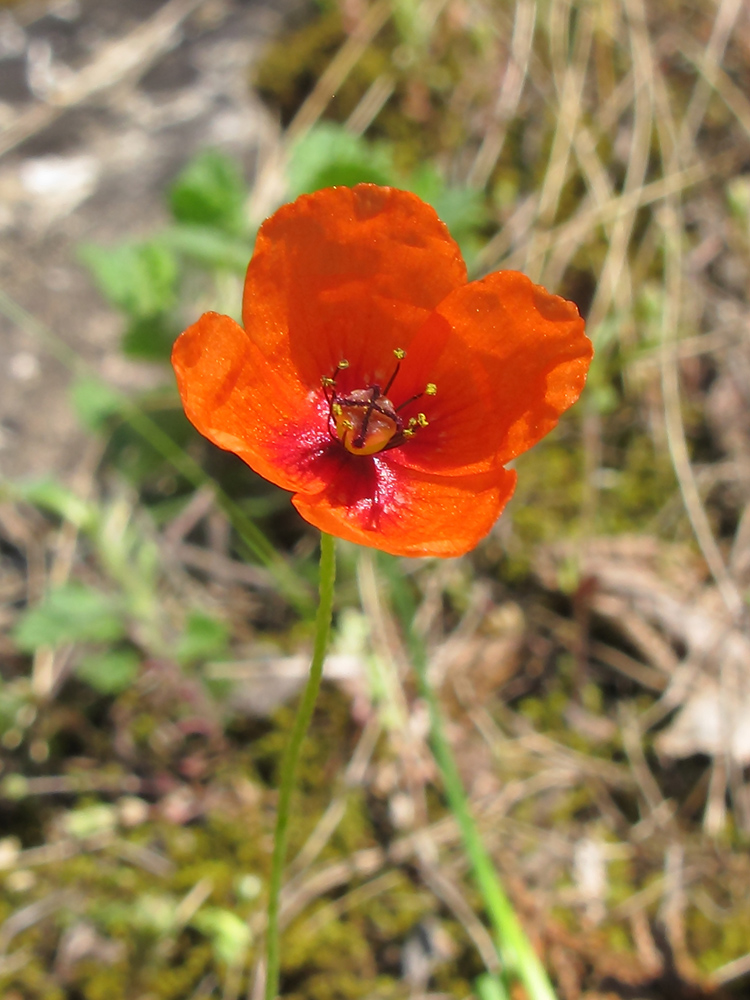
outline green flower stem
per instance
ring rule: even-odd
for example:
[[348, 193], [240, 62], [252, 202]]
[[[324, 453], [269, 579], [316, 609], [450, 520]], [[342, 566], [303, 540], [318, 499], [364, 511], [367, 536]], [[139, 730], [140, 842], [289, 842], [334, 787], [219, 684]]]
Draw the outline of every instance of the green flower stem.
[[329, 637], [335, 580], [335, 545], [333, 537], [322, 533], [319, 582], [319, 601], [316, 619], [314, 648], [308, 680], [294, 722], [293, 728], [283, 756], [269, 889], [268, 920], [266, 944], [267, 966], [265, 992], [265, 1000], [275, 1000], [278, 994], [280, 958], [279, 937], [279, 910], [280, 894], [287, 843], [291, 801], [300, 749], [310, 723], [321, 682], [324, 659]]
[[423, 645], [412, 632], [412, 651], [422, 695], [427, 703], [430, 717], [433, 752], [440, 771], [448, 804], [458, 824], [468, 858], [494, 932], [495, 941], [506, 979], [517, 978], [524, 986], [531, 1000], [556, 1000], [554, 991], [544, 968], [525, 933], [503, 888], [474, 821], [452, 751], [446, 737], [438, 701], [427, 676], [426, 661]]

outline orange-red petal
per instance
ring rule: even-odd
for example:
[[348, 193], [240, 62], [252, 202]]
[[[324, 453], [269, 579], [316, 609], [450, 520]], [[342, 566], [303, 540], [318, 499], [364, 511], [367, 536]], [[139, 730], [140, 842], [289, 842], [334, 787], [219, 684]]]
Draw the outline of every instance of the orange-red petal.
[[241, 327], [229, 317], [215, 313], [206, 313], [177, 339], [173, 348], [172, 361], [186, 415], [200, 432], [219, 447], [234, 452], [263, 477], [288, 490], [319, 490], [326, 484], [326, 468], [315, 463], [313, 456], [328, 444], [318, 404], [289, 371], [278, 371], [271, 359], [263, 356]]
[[499, 468], [495, 473], [458, 477], [436, 477], [394, 466], [381, 456], [370, 460], [346, 462], [324, 490], [314, 495], [297, 493], [292, 501], [304, 518], [321, 530], [347, 540], [402, 556], [459, 556], [471, 550], [489, 531], [513, 492], [516, 480], [515, 472]]
[[437, 393], [414, 404], [426, 413], [430, 423], [399, 451], [399, 461], [412, 468], [448, 475], [461, 475], [503, 464], [529, 448], [556, 425], [561, 414], [576, 401], [584, 385], [593, 347], [584, 332], [584, 323], [573, 303], [551, 294], [519, 272], [502, 271], [456, 289], [440, 303], [414, 341], [399, 378], [399, 390], [407, 398], [427, 381], [436, 383]]
[[280, 209], [261, 226], [246, 279], [243, 306], [243, 321], [248, 334], [264, 356], [297, 375], [308, 388], [318, 388], [321, 376], [331, 375], [340, 359], [347, 359], [362, 385], [386, 382], [394, 366], [393, 349], [407, 348], [431, 312], [449, 293], [466, 282], [466, 270], [458, 247], [432, 208], [411, 193], [363, 183], [352, 188], [331, 188], [303, 196]]

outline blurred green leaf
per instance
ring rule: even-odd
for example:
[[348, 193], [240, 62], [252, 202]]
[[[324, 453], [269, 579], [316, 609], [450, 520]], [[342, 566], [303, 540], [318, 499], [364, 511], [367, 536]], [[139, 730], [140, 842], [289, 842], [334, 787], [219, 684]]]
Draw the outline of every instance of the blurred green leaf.
[[174, 341], [181, 330], [164, 315], [155, 315], [136, 319], [128, 326], [122, 340], [122, 350], [126, 356], [148, 361], [165, 361], [169, 359]]
[[153, 893], [142, 895], [136, 899], [130, 911], [130, 921], [132, 925], [140, 930], [159, 936], [165, 935], [173, 931], [177, 926], [176, 912], [177, 904], [174, 898], [165, 893], [159, 894]]
[[217, 907], [204, 907], [195, 914], [191, 921], [192, 926], [209, 938], [217, 958], [228, 965], [234, 965], [242, 960], [251, 942], [251, 932], [245, 921], [230, 910]]
[[262, 880], [256, 875], [251, 873], [244, 873], [237, 876], [235, 880], [235, 890], [239, 898], [248, 901], [255, 901], [260, 895], [263, 888]]
[[179, 222], [215, 227], [231, 233], [240, 233], [245, 228], [244, 205], [247, 193], [240, 168], [232, 158], [216, 150], [207, 149], [201, 152], [190, 162], [178, 176], [170, 191], [169, 198], [172, 213]]
[[177, 646], [176, 657], [180, 663], [187, 664], [192, 662], [223, 657], [227, 655], [229, 636], [229, 630], [224, 622], [201, 613], [194, 612], [188, 616], [184, 632]]
[[0, 785], [0, 793], [5, 798], [18, 801], [24, 798], [28, 793], [28, 779], [20, 774], [8, 774], [2, 781]]
[[71, 582], [49, 592], [41, 604], [25, 612], [20, 619], [13, 633], [17, 645], [24, 650], [32, 651], [41, 646], [57, 646], [63, 643], [79, 641], [108, 642], [124, 638], [125, 630], [122, 614], [111, 597], [79, 583]]
[[733, 216], [744, 226], [750, 225], [750, 178], [745, 174], [731, 179], [725, 186], [725, 194], [728, 206]]
[[287, 170], [289, 192], [293, 197], [334, 185], [351, 186], [358, 183], [367, 182], [384, 185], [393, 185], [397, 183], [390, 151], [382, 146], [376, 146], [349, 132], [341, 126], [330, 123], [322, 123], [311, 130], [293, 146]]
[[488, 215], [483, 193], [479, 190], [465, 187], [450, 187], [432, 164], [424, 164], [409, 177], [406, 184], [407, 188], [432, 206], [458, 242], [486, 224]]
[[430, 32], [421, 6], [418, 0], [392, 0], [393, 16], [396, 28], [404, 46], [415, 52], [425, 52]]
[[130, 687], [137, 675], [140, 662], [139, 654], [133, 649], [115, 649], [92, 654], [81, 660], [75, 668], [76, 675], [99, 693], [105, 695], [116, 695]]
[[111, 417], [120, 412], [123, 404], [123, 398], [121, 394], [99, 379], [88, 377], [77, 378], [70, 390], [70, 399], [77, 417], [83, 426], [92, 431], [99, 431]]
[[171, 250], [160, 242], [152, 241], [141, 243], [126, 243], [108, 248], [86, 244], [79, 249], [80, 258], [88, 267], [102, 293], [109, 301], [134, 319], [141, 319], [155, 316], [172, 308], [176, 301], [177, 263]]
[[244, 275], [253, 250], [252, 241], [248, 238], [242, 239], [227, 234], [210, 226], [193, 224], [180, 224], [168, 228], [160, 237], [160, 241], [176, 253], [185, 257], [204, 267], [230, 270]]
[[57, 481], [52, 479], [46, 479], [25, 484], [20, 490], [23, 499], [30, 503], [71, 523], [80, 529], [87, 530], [92, 526], [97, 517], [96, 506], [81, 499], [74, 493]]
[[102, 803], [98, 803], [69, 811], [64, 814], [64, 823], [65, 831], [71, 836], [79, 840], [114, 830], [117, 821], [116, 812], [113, 806]]
[[15, 681], [0, 683], [0, 733], [17, 724], [19, 712], [26, 711], [27, 706], [31, 706], [33, 700], [29, 685], [25, 679], [17, 678]]

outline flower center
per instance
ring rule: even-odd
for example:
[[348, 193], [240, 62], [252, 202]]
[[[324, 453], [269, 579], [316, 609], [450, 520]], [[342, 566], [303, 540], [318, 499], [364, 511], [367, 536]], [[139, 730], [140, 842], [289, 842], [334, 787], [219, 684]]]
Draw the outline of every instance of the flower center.
[[336, 401], [332, 408], [338, 438], [349, 452], [360, 455], [371, 455], [383, 450], [403, 428], [402, 422], [398, 416], [392, 403], [387, 397], [381, 396], [378, 386], [373, 386], [367, 389], [356, 390]]
[[376, 384], [347, 393], [339, 392], [337, 384], [338, 375], [349, 367], [348, 361], [343, 360], [339, 362], [333, 376], [320, 379], [329, 406], [328, 431], [332, 439], [340, 442], [350, 454], [364, 456], [373, 455], [387, 449], [399, 446], [412, 437], [418, 428], [428, 426], [427, 416], [421, 412], [405, 421], [398, 413], [424, 395], [434, 396], [437, 390], [434, 383], [428, 383], [424, 391], [408, 399], [396, 407], [387, 396], [398, 374], [405, 351], [399, 348], [393, 352], [397, 360], [396, 366], [384, 389]]

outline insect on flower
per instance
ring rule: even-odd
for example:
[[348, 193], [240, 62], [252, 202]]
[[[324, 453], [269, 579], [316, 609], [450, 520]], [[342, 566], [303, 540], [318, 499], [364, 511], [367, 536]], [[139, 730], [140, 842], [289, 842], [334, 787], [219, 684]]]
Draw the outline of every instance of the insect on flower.
[[513, 492], [517, 475], [504, 466], [550, 431], [582, 391], [592, 351], [576, 307], [513, 271], [501, 271], [469, 283], [460, 251], [434, 210], [410, 192], [362, 184], [321, 190], [282, 207], [261, 226], [244, 286], [243, 327], [225, 315], [206, 313], [176, 340], [172, 357], [185, 412], [197, 429], [218, 446], [235, 453], [260, 475], [295, 494], [292, 501], [305, 519], [327, 533], [403, 556], [457, 556], [471, 549], [490, 529]]

